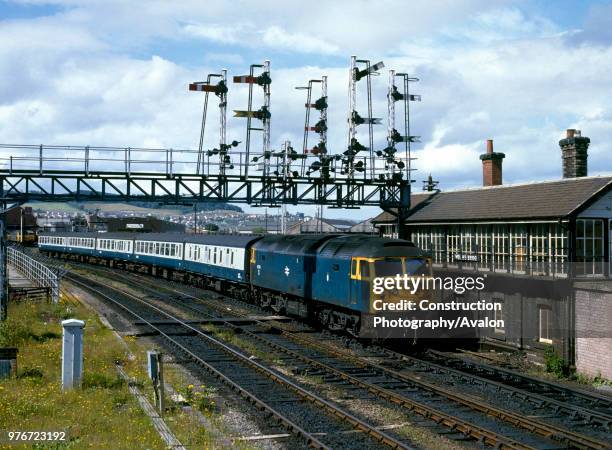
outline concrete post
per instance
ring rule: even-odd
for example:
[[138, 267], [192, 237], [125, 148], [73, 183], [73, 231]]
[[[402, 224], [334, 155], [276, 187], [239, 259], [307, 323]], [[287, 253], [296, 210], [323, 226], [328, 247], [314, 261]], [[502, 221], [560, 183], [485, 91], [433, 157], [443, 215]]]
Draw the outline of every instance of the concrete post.
[[70, 319], [62, 321], [63, 331], [62, 362], [62, 390], [68, 390], [74, 388], [79, 388], [81, 385], [83, 365], [83, 329], [86, 322], [76, 319]]
[[155, 402], [161, 417], [164, 413], [165, 409], [164, 388], [163, 365], [162, 353], [152, 350], [151, 350], [147, 352], [147, 360], [148, 374], [153, 383]]

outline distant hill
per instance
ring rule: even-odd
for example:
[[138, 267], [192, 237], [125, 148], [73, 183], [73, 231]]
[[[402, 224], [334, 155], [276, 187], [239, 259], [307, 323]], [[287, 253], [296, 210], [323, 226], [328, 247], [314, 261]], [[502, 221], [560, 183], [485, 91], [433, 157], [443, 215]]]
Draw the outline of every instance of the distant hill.
[[[110, 213], [118, 211], [132, 210], [137, 213], [161, 215], [186, 214], [193, 212], [193, 207], [188, 205], [167, 205], [156, 202], [131, 202], [127, 203], [113, 202], [30, 202], [26, 204], [36, 210], [58, 211], [72, 213], [88, 211], [92, 211], [98, 209], [102, 212], [106, 212]], [[198, 211], [227, 210], [231, 211], [242, 212], [241, 208], [237, 206], [225, 203], [217, 202], [202, 202], [197, 205]]]
[[[226, 210], [240, 212], [244, 212], [240, 207], [226, 203], [218, 202], [200, 202], [196, 204], [199, 211]], [[138, 206], [143, 208], [158, 209], [160, 208], [160, 204], [156, 202], [140, 202], [136, 201], [128, 203], [131, 205]], [[185, 205], [162, 205], [163, 208], [171, 208], [176, 206], [176, 208], [186, 213], [187, 212], [193, 211], [193, 207]]]

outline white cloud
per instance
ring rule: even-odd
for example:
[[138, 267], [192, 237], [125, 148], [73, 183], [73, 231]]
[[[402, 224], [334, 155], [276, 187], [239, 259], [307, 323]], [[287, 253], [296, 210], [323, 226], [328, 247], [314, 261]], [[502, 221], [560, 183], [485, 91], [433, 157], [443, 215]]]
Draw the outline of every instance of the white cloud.
[[265, 29], [263, 33], [262, 39], [264, 43], [271, 47], [278, 48], [286, 50], [299, 51], [310, 53], [315, 53], [330, 54], [339, 52], [338, 46], [329, 43], [321, 39], [302, 33], [290, 33], [283, 29], [277, 26], [272, 26]]
[[247, 32], [253, 32], [253, 29], [246, 30], [248, 27], [232, 25], [233, 26], [225, 26], [214, 24], [197, 24], [191, 23], [183, 26], [183, 32], [190, 36], [207, 39], [216, 42], [227, 44], [244, 44], [249, 41], [244, 37]]
[[244, 47], [261, 47], [280, 50], [288, 50], [295, 52], [330, 54], [338, 52], [338, 47], [308, 34], [298, 33], [291, 33], [278, 26], [270, 26], [262, 30], [248, 24], [240, 24], [229, 26], [222, 26], [214, 24], [197, 24], [192, 23], [184, 25], [181, 31], [190, 36], [204, 39], [223, 44], [234, 44]]

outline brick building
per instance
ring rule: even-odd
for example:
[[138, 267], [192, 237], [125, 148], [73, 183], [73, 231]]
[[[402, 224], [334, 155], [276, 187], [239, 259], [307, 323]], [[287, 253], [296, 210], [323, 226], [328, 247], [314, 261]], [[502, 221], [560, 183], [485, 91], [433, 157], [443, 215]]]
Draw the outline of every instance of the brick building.
[[[575, 363], [579, 371], [592, 375], [599, 373], [612, 379], [612, 290], [610, 257], [612, 252], [612, 177], [587, 177], [587, 151], [590, 140], [575, 130], [568, 130], [565, 138], [561, 140], [563, 178], [555, 181], [510, 185], [502, 185], [502, 161], [505, 154], [493, 152], [492, 140], [487, 142], [487, 152], [481, 156], [483, 163], [483, 187], [479, 188], [443, 192], [435, 190], [411, 195], [411, 211], [404, 224], [407, 234], [414, 243], [431, 253], [434, 267], [438, 272], [452, 274], [467, 271], [476, 271], [487, 274], [487, 291], [481, 294], [483, 298], [502, 303], [505, 328], [481, 333], [481, 341], [497, 347], [518, 348], [538, 356], [547, 345], [552, 345], [568, 360]], [[372, 220], [383, 236], [397, 235], [397, 223], [392, 215], [384, 212]]]

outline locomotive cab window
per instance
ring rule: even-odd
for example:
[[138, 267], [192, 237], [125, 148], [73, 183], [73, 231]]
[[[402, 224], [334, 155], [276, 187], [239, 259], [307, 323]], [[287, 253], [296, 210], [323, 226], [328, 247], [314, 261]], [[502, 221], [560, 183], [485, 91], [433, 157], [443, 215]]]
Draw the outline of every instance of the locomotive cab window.
[[351, 261], [351, 270], [350, 275], [351, 279], [355, 279], [359, 280], [363, 279], [368, 280], [370, 277], [371, 271], [371, 267], [370, 267], [372, 259], [364, 258], [353, 258]]
[[394, 276], [405, 273], [404, 267], [404, 263], [403, 258], [397, 257], [388, 257], [384, 258], [378, 259], [374, 262], [374, 270], [377, 277], [382, 277], [386, 276], [389, 277]]
[[359, 270], [360, 274], [362, 280], [371, 278], [370, 277], [370, 262], [365, 260], [361, 260], [363, 261], [360, 261], [360, 266]]

